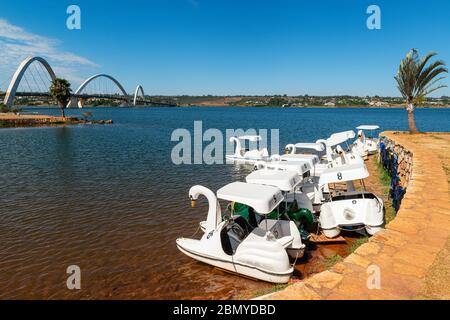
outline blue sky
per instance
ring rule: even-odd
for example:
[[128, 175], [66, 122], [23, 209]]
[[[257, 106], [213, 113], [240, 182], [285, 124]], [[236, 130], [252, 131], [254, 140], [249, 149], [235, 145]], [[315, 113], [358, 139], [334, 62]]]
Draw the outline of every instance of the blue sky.
[[[400, 59], [414, 46], [422, 53], [436, 51], [440, 58], [450, 63], [450, 2], [446, 0], [409, 1], [353, 0], [328, 1], [222, 0], [84, 1], [32, 1], [2, 1], [0, 15], [0, 83], [8, 79], [21, 59], [31, 53], [46, 56], [59, 75], [69, 78], [75, 85], [93, 73], [109, 73], [115, 77], [131, 92], [137, 84], [143, 85], [147, 94], [247, 94], [330, 95], [341, 94], [364, 95], [398, 95], [393, 78]], [[68, 30], [66, 26], [66, 9], [72, 3], [81, 7], [82, 30]], [[371, 3], [381, 7], [381, 30], [368, 30], [366, 9]], [[450, 95], [450, 89], [440, 90], [437, 95]]]

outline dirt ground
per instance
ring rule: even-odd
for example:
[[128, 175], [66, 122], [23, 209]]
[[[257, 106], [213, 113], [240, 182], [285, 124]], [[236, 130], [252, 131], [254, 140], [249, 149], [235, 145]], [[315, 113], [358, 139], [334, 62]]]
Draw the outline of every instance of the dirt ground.
[[[425, 286], [423, 289], [422, 294], [417, 297], [420, 299], [450, 299], [450, 237], [444, 247], [439, 253], [432, 266], [425, 278]], [[428, 145], [430, 149], [437, 154], [442, 163], [444, 170], [447, 175], [448, 182], [450, 187], [450, 133], [432, 133], [427, 135], [422, 134], [411, 136], [414, 141]]]

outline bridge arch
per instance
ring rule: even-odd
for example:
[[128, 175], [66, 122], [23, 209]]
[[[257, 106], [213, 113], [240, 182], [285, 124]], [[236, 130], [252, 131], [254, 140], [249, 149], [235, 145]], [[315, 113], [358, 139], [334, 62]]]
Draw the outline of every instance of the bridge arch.
[[128, 105], [130, 103], [129, 98], [127, 93], [121, 84], [113, 77], [109, 75], [105, 74], [97, 74], [92, 76], [83, 82], [80, 86], [75, 92], [74, 95], [80, 95], [81, 93], [88, 84], [94, 80], [101, 77], [104, 77], [109, 79], [116, 84], [116, 85], [125, 97], [127, 101]]
[[21, 80], [24, 74], [27, 69], [32, 63], [36, 61], [42, 64], [50, 75], [52, 81], [57, 78], [53, 70], [49, 64], [44, 58], [36, 56], [29, 56], [21, 62], [12, 78], [6, 93], [4, 100], [4, 104], [10, 107], [13, 105], [15, 96]]
[[135, 90], [133, 102], [133, 104], [135, 107], [137, 103], [137, 99], [139, 92], [140, 90], [140, 92], [143, 98], [144, 96], [145, 98], [144, 90], [142, 86], [140, 85], [138, 85]]

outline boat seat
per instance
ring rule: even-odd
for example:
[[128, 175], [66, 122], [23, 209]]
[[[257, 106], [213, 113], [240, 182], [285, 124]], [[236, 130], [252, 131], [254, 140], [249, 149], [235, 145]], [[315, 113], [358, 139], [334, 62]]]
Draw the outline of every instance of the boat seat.
[[245, 232], [245, 237], [252, 232], [255, 227], [252, 226], [244, 217], [240, 216], [234, 216], [233, 218], [234, 222], [238, 224]]
[[285, 236], [276, 240], [278, 241], [277, 242], [285, 249], [291, 245], [294, 239], [294, 237], [292, 236]]
[[222, 247], [225, 253], [229, 255], [233, 255], [236, 251], [238, 247], [242, 242], [249, 234], [247, 227], [242, 227], [241, 224], [245, 226], [244, 222], [241, 221], [246, 219], [242, 217], [238, 216], [223, 229], [221, 233], [221, 239]]
[[[285, 248], [289, 247], [292, 243], [294, 239], [295, 238], [291, 235], [290, 228], [290, 222], [288, 221], [278, 220], [274, 220], [270, 219], [265, 221], [267, 221], [267, 226], [275, 238], [277, 242]], [[260, 228], [264, 228], [266, 224], [262, 221]]]
[[253, 229], [259, 226], [259, 225], [264, 218], [261, 216], [255, 213], [254, 209], [250, 207], [248, 209], [249, 215], [248, 219], [249, 219], [248, 223]]
[[364, 192], [358, 191], [347, 191], [349, 192], [344, 192], [335, 196], [332, 197], [332, 201], [348, 200], [359, 199], [375, 199], [377, 198], [373, 193], [365, 191]]

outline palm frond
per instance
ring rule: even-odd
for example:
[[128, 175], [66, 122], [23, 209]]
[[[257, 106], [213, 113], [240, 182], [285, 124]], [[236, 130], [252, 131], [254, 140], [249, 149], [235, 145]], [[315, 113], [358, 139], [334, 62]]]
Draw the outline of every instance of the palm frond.
[[440, 85], [436, 87], [431, 89], [424, 93], [424, 95], [428, 95], [435, 91], [440, 90], [438, 89], [449, 87], [446, 85]]
[[418, 87], [422, 87], [427, 85], [427, 80], [428, 82], [432, 79], [428, 76], [433, 73], [435, 70], [439, 70], [442, 69], [441, 73], [442, 72], [448, 72], [448, 71], [445, 67], [445, 62], [441, 60], [436, 60], [438, 61], [433, 62], [419, 73], [417, 75], [417, 83]]
[[420, 74], [428, 62], [431, 58], [437, 55], [437, 53], [433, 52], [431, 52], [426, 55], [426, 56], [421, 59], [420, 60], [419, 65], [418, 63], [417, 70], [418, 74]]
[[440, 77], [436, 79], [432, 79], [434, 80], [430, 82], [427, 86], [423, 88], [423, 91], [426, 92], [435, 84], [444, 79], [445, 79], [444, 75], [443, 77]]
[[414, 101], [424, 100], [425, 96], [433, 92], [447, 86], [443, 85], [437, 85], [439, 81], [445, 80], [445, 76], [438, 77], [438, 76], [448, 72], [445, 62], [441, 60], [438, 60], [430, 63], [431, 59], [437, 55], [435, 52], [429, 53], [420, 59], [417, 49], [411, 49], [407, 54], [405, 58], [401, 60], [397, 75], [393, 77], [397, 83], [397, 87], [399, 91], [409, 104]]
[[[417, 94], [421, 94], [425, 89], [425, 88], [429, 87], [429, 84], [433, 82], [433, 78], [434, 79], [441, 74], [446, 73], [449, 71], [445, 68], [440, 67], [430, 71], [421, 81], [417, 86], [416, 88]], [[442, 80], [446, 77], [440, 77], [440, 80]]]

